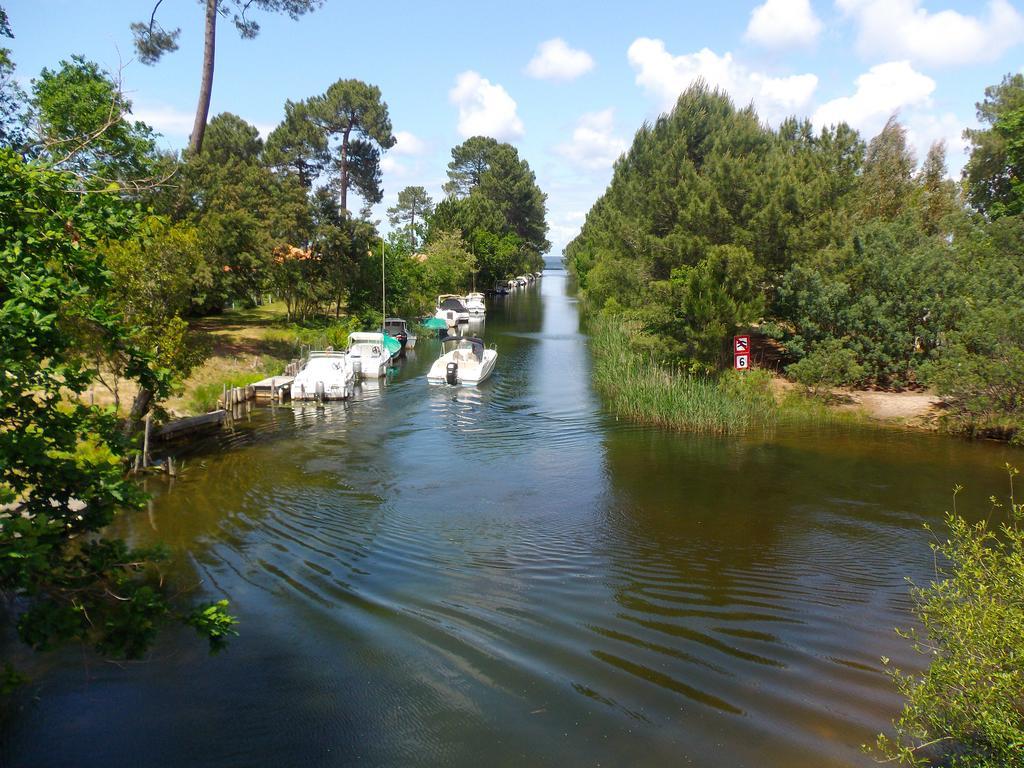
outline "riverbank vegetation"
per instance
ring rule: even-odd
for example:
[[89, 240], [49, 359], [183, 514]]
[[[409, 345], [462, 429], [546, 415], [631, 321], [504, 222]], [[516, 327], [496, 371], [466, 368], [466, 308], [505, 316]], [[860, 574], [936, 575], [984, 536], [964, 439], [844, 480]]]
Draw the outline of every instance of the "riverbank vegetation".
[[992, 497], [994, 507], [988, 519], [1004, 520], [996, 526], [987, 520], [972, 523], [956, 513], [946, 515], [947, 535], [933, 544], [936, 566], [935, 582], [926, 587], [915, 587], [912, 594], [921, 629], [903, 633], [930, 662], [924, 674], [909, 674], [893, 668], [888, 671], [907, 701], [892, 734], [879, 736], [875, 748], [887, 761], [903, 765], [948, 765], [996, 768], [1024, 765], [1024, 717], [1019, 700], [1024, 686], [1024, 666], [1019, 649], [1024, 629], [1024, 506], [1016, 502], [1012, 483], [1019, 471], [1008, 465], [1010, 497], [1007, 505]]
[[660, 361], [655, 350], [647, 346], [636, 322], [623, 322], [621, 317], [599, 314], [588, 317], [587, 328], [592, 352], [594, 384], [607, 409], [618, 418], [663, 427], [710, 434], [734, 434], [754, 428], [769, 428], [783, 424], [855, 423], [861, 420], [855, 412], [841, 412], [830, 408], [821, 400], [805, 397], [798, 391], [781, 392], [776, 388], [773, 376], [764, 369], [745, 372], [724, 371], [719, 375], [691, 371]]
[[947, 178], [944, 145], [934, 144], [919, 168], [902, 127], [894, 117], [870, 142], [844, 124], [815, 131], [808, 121], [786, 120], [776, 130], [763, 124], [752, 108], [737, 109], [725, 95], [698, 84], [682, 94], [672, 111], [639, 130], [629, 151], [617, 162], [611, 184], [587, 215], [582, 231], [566, 248], [565, 260], [590, 308], [639, 330], [633, 344], [678, 376], [721, 378], [732, 363], [730, 340], [734, 333], [750, 331], [779, 357], [778, 367], [813, 391], [840, 385], [889, 389], [932, 387], [945, 399], [944, 425], [953, 432], [1021, 439], [1024, 422], [1024, 228], [1017, 175], [1024, 76], [1013, 75], [987, 90], [978, 112], [985, 127], [969, 133], [973, 148], [962, 188]]

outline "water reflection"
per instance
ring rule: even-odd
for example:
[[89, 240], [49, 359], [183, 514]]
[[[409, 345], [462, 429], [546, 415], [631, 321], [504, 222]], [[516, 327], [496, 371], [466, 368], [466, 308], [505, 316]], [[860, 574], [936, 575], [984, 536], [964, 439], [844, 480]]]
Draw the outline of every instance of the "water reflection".
[[80, 654], [53, 657], [21, 707], [0, 729], [0, 765], [78, 765], [373, 764], [519, 765], [533, 764], [846, 766], [863, 763], [857, 746], [885, 724], [898, 705], [876, 662], [882, 653], [912, 663], [890, 628], [907, 620], [904, 576], [926, 577], [930, 561], [920, 523], [939, 517], [952, 481], [967, 482], [977, 502], [998, 486], [1003, 449], [902, 434], [840, 430], [754, 435], [741, 440], [706, 439], [632, 427], [603, 417], [589, 385], [589, 359], [563, 275], [550, 274], [538, 285], [489, 302], [484, 338], [500, 349], [496, 373], [480, 388], [432, 386], [424, 378], [441, 345], [424, 336], [386, 380], [362, 386], [351, 402], [258, 409], [231, 432], [194, 448], [174, 489], [158, 491], [151, 514], [125, 519], [123, 532], [140, 543], [163, 539], [180, 555], [176, 580], [231, 599], [243, 633], [224, 656], [209, 660], [189, 633], [170, 633], [145, 664], [118, 667], [93, 661], [84, 675]]

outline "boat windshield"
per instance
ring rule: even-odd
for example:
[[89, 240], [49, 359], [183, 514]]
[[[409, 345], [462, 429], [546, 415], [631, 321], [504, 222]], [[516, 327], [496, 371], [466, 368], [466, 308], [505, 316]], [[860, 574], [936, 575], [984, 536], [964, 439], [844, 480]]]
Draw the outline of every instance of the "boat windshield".
[[447, 352], [455, 351], [455, 360], [463, 360], [468, 362], [470, 359], [474, 359], [478, 362], [482, 362], [483, 358], [484, 346], [482, 340], [474, 337], [462, 338], [452, 337], [443, 340]]

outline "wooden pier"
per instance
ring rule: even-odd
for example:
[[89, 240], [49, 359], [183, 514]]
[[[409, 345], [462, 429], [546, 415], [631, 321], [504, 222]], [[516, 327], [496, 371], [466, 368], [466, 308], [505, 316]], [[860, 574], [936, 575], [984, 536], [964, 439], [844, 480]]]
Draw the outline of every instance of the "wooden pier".
[[290, 391], [291, 385], [295, 377], [287, 375], [281, 376], [272, 376], [257, 382], [251, 385], [255, 399], [260, 400], [269, 400], [273, 402], [280, 402], [290, 396]]

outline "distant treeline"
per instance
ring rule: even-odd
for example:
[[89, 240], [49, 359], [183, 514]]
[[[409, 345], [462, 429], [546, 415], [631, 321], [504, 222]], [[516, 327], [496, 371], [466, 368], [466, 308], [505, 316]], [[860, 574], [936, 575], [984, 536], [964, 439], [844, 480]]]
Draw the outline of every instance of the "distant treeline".
[[567, 246], [564, 256], [590, 307], [642, 329], [633, 342], [657, 360], [696, 374], [713, 375], [731, 365], [730, 336], [749, 328], [766, 335], [792, 377], [810, 386], [873, 385], [894, 388], [931, 385], [949, 401], [948, 425], [959, 430], [1011, 436], [1024, 424], [1024, 165], [1024, 76], [1012, 75], [987, 90], [977, 112], [986, 127], [966, 134], [973, 147], [961, 186], [948, 179], [943, 143], [933, 145], [919, 168], [903, 128], [894, 117], [869, 143], [845, 123], [816, 132], [808, 121], [785, 120], [776, 131], [762, 123], [752, 107], [737, 109], [726, 95], [698, 84], [681, 95], [674, 109], [638, 131], [631, 148], [617, 163], [609, 188], [590, 210], [580, 235]]

